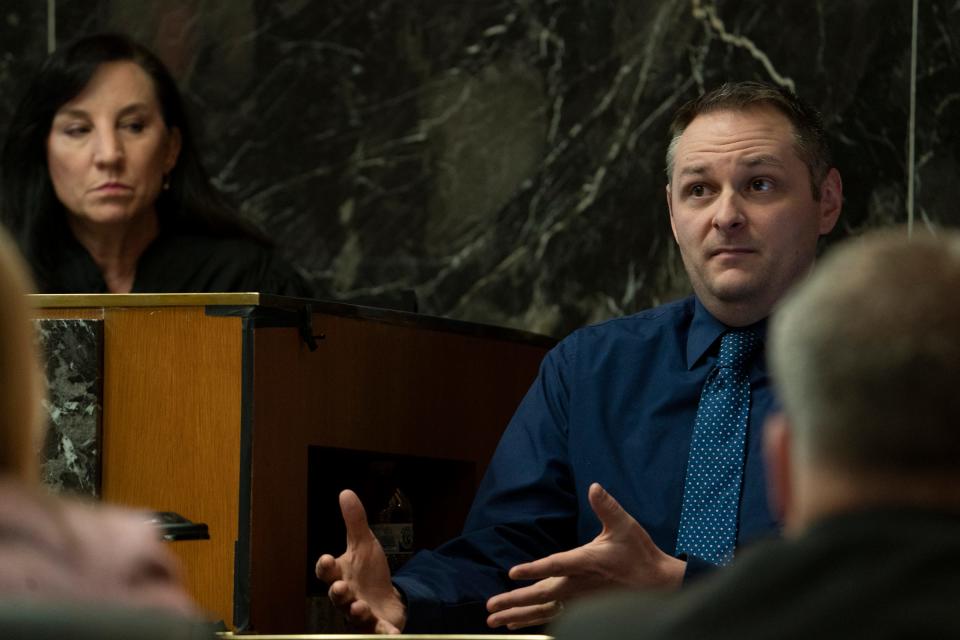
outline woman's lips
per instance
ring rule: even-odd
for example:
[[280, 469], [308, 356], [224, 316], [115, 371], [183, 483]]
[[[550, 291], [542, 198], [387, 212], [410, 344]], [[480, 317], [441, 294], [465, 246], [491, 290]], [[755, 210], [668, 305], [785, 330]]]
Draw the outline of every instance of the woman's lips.
[[132, 190], [130, 186], [119, 182], [108, 182], [97, 186], [92, 190], [96, 193], [105, 194], [122, 193], [126, 193]]

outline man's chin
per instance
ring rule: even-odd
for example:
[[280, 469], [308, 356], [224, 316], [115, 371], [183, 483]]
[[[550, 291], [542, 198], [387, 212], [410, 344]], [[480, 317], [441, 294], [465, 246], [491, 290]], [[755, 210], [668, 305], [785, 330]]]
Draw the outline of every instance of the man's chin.
[[740, 274], [724, 274], [724, 277], [716, 279], [709, 288], [713, 296], [719, 301], [730, 304], [748, 302], [756, 299], [762, 288], [754, 277], [744, 277]]

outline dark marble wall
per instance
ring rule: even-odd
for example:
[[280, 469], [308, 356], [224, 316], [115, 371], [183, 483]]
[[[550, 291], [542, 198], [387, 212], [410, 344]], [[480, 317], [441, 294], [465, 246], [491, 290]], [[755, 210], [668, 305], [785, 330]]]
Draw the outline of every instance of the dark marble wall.
[[633, 311], [684, 294], [688, 289], [668, 225], [663, 193], [665, 133], [672, 110], [681, 102], [727, 79], [765, 79], [792, 86], [824, 112], [845, 185], [845, 214], [834, 238], [899, 221], [934, 226], [960, 222], [949, 187], [957, 180], [960, 123], [960, 6], [953, 0], [801, 0], [770, 2], [758, 0], [494, 0], [470, 3], [435, 0], [50, 0], [55, 16], [35, 0], [5, 0], [0, 16], [0, 128], [48, 44], [100, 29], [126, 30], [154, 48], [176, 73], [198, 123], [207, 164], [216, 181], [315, 283], [319, 295], [385, 295], [415, 288], [424, 312], [560, 335], [584, 323]]

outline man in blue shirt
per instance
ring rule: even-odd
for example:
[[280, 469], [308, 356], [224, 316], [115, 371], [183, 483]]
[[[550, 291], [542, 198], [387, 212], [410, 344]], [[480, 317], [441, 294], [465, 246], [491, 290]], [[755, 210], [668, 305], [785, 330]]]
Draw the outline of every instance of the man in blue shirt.
[[[818, 115], [793, 95], [760, 82], [727, 84], [684, 105], [675, 116], [667, 156], [667, 198], [672, 228], [696, 296], [574, 332], [546, 356], [539, 375], [506, 430], [481, 485], [462, 535], [437, 549], [419, 553], [391, 580], [384, 558], [355, 495], [345, 490], [340, 499], [348, 537], [346, 553], [336, 558], [326, 554], [317, 561], [317, 577], [330, 584], [330, 598], [359, 629], [376, 632], [482, 632], [486, 626], [516, 628], [547, 623], [563, 608], [563, 602], [608, 587], [677, 587], [706, 563], [675, 551], [692, 433], [703, 384], [715, 365], [721, 336], [730, 328], [751, 327], [762, 335], [773, 306], [813, 265], [818, 238], [833, 228], [842, 207], [842, 182], [830, 159]], [[773, 402], [762, 354], [749, 364], [750, 402], [737, 527], [737, 542], [777, 528], [766, 504], [760, 449], [760, 427]]]
[[680, 640], [819, 639], [960, 638], [960, 478], [960, 396], [957, 392], [960, 364], [960, 232], [939, 228], [935, 234], [873, 231], [834, 249], [816, 270], [779, 305], [771, 322], [767, 352], [783, 410], [768, 417], [764, 440], [771, 500], [783, 512], [784, 538], [753, 545], [731, 566], [678, 593], [620, 593], [578, 604], [549, 631], [559, 640]]

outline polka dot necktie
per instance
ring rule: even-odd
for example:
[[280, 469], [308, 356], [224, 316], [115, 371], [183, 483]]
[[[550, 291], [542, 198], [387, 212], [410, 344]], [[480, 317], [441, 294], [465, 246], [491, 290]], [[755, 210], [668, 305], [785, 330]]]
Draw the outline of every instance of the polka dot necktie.
[[702, 391], [691, 442], [677, 544], [677, 554], [689, 554], [722, 566], [732, 560], [737, 532], [738, 508], [743, 472], [745, 440], [750, 408], [750, 386], [747, 366], [761, 344], [760, 338], [753, 330], [730, 330], [722, 336], [717, 364], [707, 377]]

